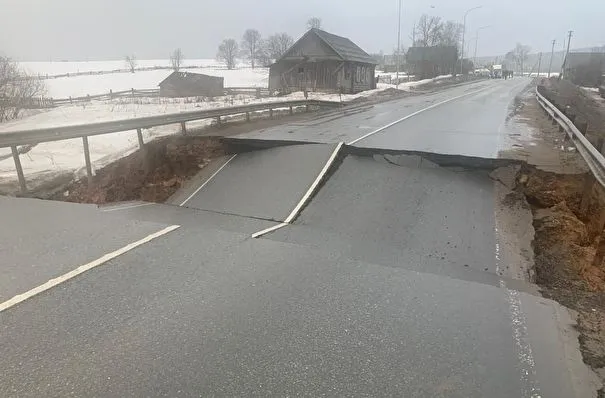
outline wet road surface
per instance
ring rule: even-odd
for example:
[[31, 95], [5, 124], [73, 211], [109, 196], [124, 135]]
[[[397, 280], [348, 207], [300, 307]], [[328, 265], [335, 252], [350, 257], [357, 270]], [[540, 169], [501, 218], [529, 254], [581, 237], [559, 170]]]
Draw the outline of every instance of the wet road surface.
[[[411, 100], [406, 99], [372, 107], [377, 113], [361, 127], [362, 112], [311, 126], [312, 120], [292, 133], [278, 133], [325, 143], [282, 147], [237, 154], [182, 206], [135, 203], [100, 209], [74, 204], [50, 204], [63, 210], [55, 210], [43, 201], [0, 200], [2, 214], [10, 213], [18, 201], [19, 213], [44, 214], [36, 219], [42, 226], [22, 223], [23, 232], [4, 235], [2, 257], [15, 266], [2, 269], [4, 275], [20, 275], [18, 270], [48, 258], [42, 272], [12, 288], [9, 283], [1, 284], [5, 298], [100, 257], [100, 252], [127, 248], [118, 256], [0, 312], [0, 396], [288, 396], [537, 397], [589, 396], [595, 389], [582, 362], [566, 310], [537, 294], [534, 286], [507, 273], [504, 253], [499, 253], [494, 185], [487, 170], [439, 166], [418, 157], [340, 154], [318, 190], [293, 223], [255, 240], [250, 235], [284, 220], [325, 165], [337, 141], [353, 140], [424, 107], [467, 93], [472, 94], [432, 108], [358, 142], [362, 145], [404, 148], [411, 144], [458, 151], [476, 135], [499, 136], [496, 128], [509, 111], [508, 99], [522, 82], [482, 82]], [[487, 138], [465, 148], [492, 156], [497, 138]], [[129, 243], [170, 225], [177, 228], [129, 249]], [[473, 106], [488, 108], [472, 122]], [[409, 132], [410, 122], [424, 128], [424, 133]], [[451, 140], [429, 137], [432, 133], [459, 137]], [[435, 130], [413, 119], [424, 116]], [[47, 238], [51, 253], [37, 244]], [[449, 134], [436, 131], [449, 121]], [[66, 222], [74, 229], [62, 235]], [[16, 228], [20, 221], [13, 217], [10, 228]], [[20, 249], [7, 257], [10, 246]], [[465, 115], [452, 120], [450, 113]]]

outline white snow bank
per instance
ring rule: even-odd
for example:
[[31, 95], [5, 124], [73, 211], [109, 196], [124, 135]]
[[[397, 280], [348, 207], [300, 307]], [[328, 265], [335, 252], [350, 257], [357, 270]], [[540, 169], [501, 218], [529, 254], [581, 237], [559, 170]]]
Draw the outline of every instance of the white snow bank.
[[[288, 96], [259, 99], [243, 96], [239, 96], [233, 100], [224, 97], [217, 101], [192, 103], [187, 103], [185, 99], [175, 99], [147, 98], [140, 99], [142, 103], [129, 103], [119, 99], [108, 101], [94, 101], [88, 104], [58, 107], [48, 111], [0, 125], [0, 135], [3, 132], [91, 123], [105, 121], [130, 119], [134, 117], [149, 116], [254, 103], [281, 102], [291, 100]], [[84, 162], [82, 140], [79, 138], [38, 144], [27, 153], [20, 156], [26, 179], [66, 171], [74, 171], [81, 175], [84, 169]], [[99, 169], [110, 163], [135, 151], [138, 147], [136, 131], [129, 131], [89, 137], [89, 149], [94, 169]], [[2, 158], [10, 153], [10, 149], [0, 151], [0, 177], [0, 181], [12, 181], [17, 179], [14, 163], [12, 157]], [[154, 138], [179, 132], [180, 125], [173, 125], [159, 126], [143, 130], [143, 135], [146, 142]], [[188, 128], [197, 128], [210, 125], [211, 119], [187, 122]]]

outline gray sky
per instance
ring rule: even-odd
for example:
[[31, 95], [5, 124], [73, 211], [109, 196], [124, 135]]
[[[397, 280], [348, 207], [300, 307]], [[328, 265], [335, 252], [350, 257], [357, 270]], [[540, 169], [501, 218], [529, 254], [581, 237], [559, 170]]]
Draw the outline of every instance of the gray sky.
[[[245, 28], [256, 28], [264, 35], [285, 31], [297, 38], [304, 32], [306, 20], [313, 15], [322, 18], [324, 30], [349, 37], [368, 52], [391, 51], [396, 46], [397, 26], [397, 0], [304, 0], [300, 1], [280, 0], [0, 0], [0, 53], [18, 60], [80, 60], [121, 59], [126, 53], [134, 53], [139, 59], [166, 58], [172, 49], [180, 46], [187, 58], [214, 58], [218, 44], [224, 38], [240, 39]], [[571, 48], [599, 46], [605, 44], [605, 24], [598, 22], [605, 14], [605, 0], [558, 1], [554, 0], [403, 0], [402, 23], [402, 42], [407, 46], [414, 21], [424, 12], [460, 22], [466, 9], [478, 5], [484, 7], [470, 13], [467, 19], [467, 39], [473, 37], [477, 28], [486, 25], [493, 25], [481, 32], [478, 55], [498, 55], [512, 49], [517, 41], [529, 45], [535, 51], [549, 51], [551, 39], [557, 38], [556, 49], [561, 50], [567, 29], [575, 30]]]

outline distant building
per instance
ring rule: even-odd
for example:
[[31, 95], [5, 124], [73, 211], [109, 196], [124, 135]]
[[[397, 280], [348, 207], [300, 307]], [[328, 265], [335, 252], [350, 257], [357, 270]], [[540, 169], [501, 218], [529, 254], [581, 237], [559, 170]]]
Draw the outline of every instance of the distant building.
[[202, 74], [179, 71], [175, 71], [159, 83], [161, 97], [187, 97], [200, 96], [211, 97], [224, 95], [224, 78]]
[[585, 86], [590, 86], [599, 87], [605, 80], [605, 53], [599, 52], [570, 52], [567, 58], [564, 62], [564, 72], [563, 76], [578, 85]]
[[349, 39], [342, 37], [314, 28], [305, 33], [289, 50], [270, 67], [269, 86], [270, 91], [288, 92], [305, 90], [350, 93], [355, 93], [375, 88], [376, 84], [375, 77], [376, 60]]
[[458, 49], [454, 46], [432, 46], [430, 47], [410, 47], [406, 55], [407, 60], [408, 72], [414, 74], [418, 79], [432, 78], [440, 75], [455, 74], [458, 63]]

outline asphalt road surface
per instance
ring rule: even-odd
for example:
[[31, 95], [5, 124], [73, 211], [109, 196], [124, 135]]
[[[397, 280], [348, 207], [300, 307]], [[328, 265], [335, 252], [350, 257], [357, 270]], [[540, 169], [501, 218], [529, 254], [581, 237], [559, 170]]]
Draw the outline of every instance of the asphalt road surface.
[[[11, 225], [2, 234], [0, 300], [0, 393], [1, 397], [129, 396], [349, 396], [462, 397], [591, 397], [598, 387], [581, 359], [569, 312], [555, 303], [540, 296], [529, 282], [517, 279], [500, 244], [494, 185], [486, 170], [441, 167], [419, 157], [347, 154], [331, 157], [337, 141], [351, 142], [392, 123], [354, 145], [398, 149], [424, 149], [495, 157], [511, 102], [528, 81], [487, 81], [382, 104], [345, 115], [333, 112], [301, 123], [249, 134], [250, 138], [322, 142], [241, 153], [222, 163], [181, 202], [163, 205], [134, 202], [96, 209], [89, 206], [18, 199], [0, 199], [0, 215]], [[314, 185], [319, 187], [292, 224], [280, 224]], [[255, 240], [251, 234], [275, 226], [280, 227]], [[6, 300], [19, 293], [18, 300]]]
[[242, 139], [287, 140], [331, 143], [340, 141], [363, 147], [411, 150], [495, 158], [505, 142], [508, 131], [506, 125], [507, 115], [513, 111], [513, 102], [516, 95], [526, 88], [529, 82], [525, 79], [512, 79], [510, 80], [486, 80], [463, 85], [426, 95], [421, 95], [364, 107], [354, 114], [349, 110], [331, 112], [312, 120], [273, 127], [237, 136]]

